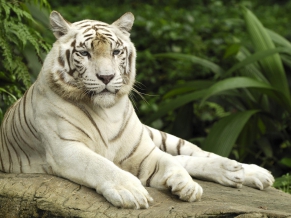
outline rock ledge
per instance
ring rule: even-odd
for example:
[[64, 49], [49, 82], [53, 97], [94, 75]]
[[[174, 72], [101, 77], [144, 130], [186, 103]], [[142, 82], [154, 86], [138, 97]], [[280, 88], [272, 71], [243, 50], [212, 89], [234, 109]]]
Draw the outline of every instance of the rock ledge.
[[291, 217], [291, 195], [282, 192], [273, 188], [261, 191], [246, 187], [239, 189], [230, 188], [209, 182], [202, 181], [198, 181], [205, 191], [201, 201], [192, 203], [183, 202], [166, 191], [161, 191], [151, 188], [146, 188], [155, 200], [148, 210], [139, 210], [119, 209], [113, 206], [93, 190], [76, 184], [64, 179], [48, 175], [36, 174], [6, 174], [0, 172], [0, 217], [14, 218], [15, 217], [110, 217], [172, 217], [221, 217], [225, 218], [234, 217], [238, 218], [261, 217]]

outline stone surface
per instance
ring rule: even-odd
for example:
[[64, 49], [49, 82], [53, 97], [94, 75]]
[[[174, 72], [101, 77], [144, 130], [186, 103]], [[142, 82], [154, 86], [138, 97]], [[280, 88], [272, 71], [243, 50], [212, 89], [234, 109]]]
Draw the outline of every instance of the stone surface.
[[282, 192], [273, 188], [261, 191], [246, 187], [239, 189], [230, 188], [209, 182], [201, 181], [197, 180], [204, 189], [204, 194], [201, 201], [192, 203], [183, 202], [167, 191], [161, 191], [151, 188], [147, 189], [155, 201], [150, 206], [150, 208], [143, 210], [138, 210], [120, 209], [113, 206], [105, 200], [102, 196], [97, 194], [95, 190], [84, 187], [64, 179], [48, 175], [36, 174], [5, 174], [0, 172], [0, 217], [14, 218], [15, 217], [102, 217], [112, 217], [116, 218], [121, 217], [192, 217], [223, 217], [227, 218], [232, 217], [242, 218], [253, 217], [291, 217], [291, 195]]

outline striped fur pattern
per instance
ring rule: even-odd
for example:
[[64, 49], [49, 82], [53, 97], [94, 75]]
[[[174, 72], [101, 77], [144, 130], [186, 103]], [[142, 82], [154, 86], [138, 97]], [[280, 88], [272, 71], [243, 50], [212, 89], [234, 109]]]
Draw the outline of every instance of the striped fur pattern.
[[258, 166], [239, 163], [202, 150], [196, 146], [184, 140], [144, 125], [140, 122], [128, 97], [135, 81], [135, 67], [136, 51], [129, 37], [129, 32], [133, 24], [134, 18], [131, 13], [127, 13], [112, 24], [107, 24], [99, 21], [85, 20], [74, 23], [69, 23], [57, 12], [53, 11], [50, 16], [52, 30], [57, 39], [45, 62], [37, 80], [27, 91], [7, 112], [3, 120], [0, 135], [0, 170], [9, 173], [45, 173], [60, 176], [80, 184], [93, 188], [115, 206], [127, 208], [147, 208], [152, 200], [144, 186], [149, 186], [164, 189], [169, 189], [182, 200], [191, 202], [200, 200], [203, 192], [199, 184], [193, 181], [191, 176], [216, 182], [226, 186], [239, 187], [245, 185], [260, 189], [268, 188], [275, 181], [269, 172]]

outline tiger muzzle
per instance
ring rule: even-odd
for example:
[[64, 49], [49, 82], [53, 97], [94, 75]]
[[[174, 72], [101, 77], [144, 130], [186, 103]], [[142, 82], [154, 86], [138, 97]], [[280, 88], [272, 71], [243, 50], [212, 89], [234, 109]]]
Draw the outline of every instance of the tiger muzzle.
[[100, 80], [106, 85], [114, 78], [115, 74], [107, 75], [102, 75], [96, 74], [97, 78]]

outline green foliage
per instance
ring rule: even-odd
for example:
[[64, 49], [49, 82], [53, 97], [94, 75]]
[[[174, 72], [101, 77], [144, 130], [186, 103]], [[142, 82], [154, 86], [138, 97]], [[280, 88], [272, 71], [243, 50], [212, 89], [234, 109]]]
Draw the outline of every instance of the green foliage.
[[[282, 92], [282, 94], [286, 96], [290, 104], [290, 94], [287, 80], [283, 66], [282, 61], [278, 53], [275, 54], [261, 59], [260, 58], [259, 62], [262, 68], [263, 74], [272, 86], [278, 90]], [[244, 17], [246, 22], [246, 26], [252, 42], [254, 47], [257, 52], [275, 48], [275, 46], [271, 38], [259, 20], [248, 10], [244, 8]]]
[[[228, 114], [222, 117], [215, 117], [218, 121], [213, 125], [207, 126], [205, 131], [210, 133], [203, 139], [199, 139], [200, 144], [203, 149], [214, 152], [223, 156], [233, 156], [241, 161], [254, 162], [258, 161], [263, 163], [266, 167], [277, 169], [281, 168], [288, 172], [291, 168], [290, 159], [291, 161], [291, 138], [290, 134], [291, 130], [291, 103], [288, 79], [283, 63], [288, 67], [291, 60], [290, 42], [274, 32], [265, 29], [261, 23], [250, 10], [242, 8], [247, 31], [250, 37], [250, 41], [252, 45], [250, 50], [243, 46], [244, 43], [236, 39], [233, 45], [226, 49], [224, 57], [232, 60], [233, 64], [229, 66], [229, 70], [224, 70], [220, 67], [206, 60], [200, 61], [196, 56], [168, 53], [155, 56], [158, 58], [169, 58], [179, 60], [191, 61], [204, 67], [210, 69], [213, 73], [212, 79], [197, 81], [196, 82], [201, 84], [197, 86], [193, 81], [189, 81], [177, 87], [175, 87], [165, 95], [167, 101], [160, 105], [156, 113], [148, 117], [147, 122], [150, 123], [170, 113], [174, 110], [180, 110], [191, 103], [198, 104], [202, 107], [210, 102], [215, 103], [223, 107]], [[278, 170], [278, 175], [283, 171]], [[192, 86], [188, 87], [188, 84], [192, 84]], [[195, 109], [193, 113], [195, 117]]]
[[274, 185], [273, 185], [274, 187], [279, 189], [287, 193], [290, 193], [291, 195], [291, 176], [288, 172], [287, 174], [282, 176], [283, 177], [276, 178]]
[[247, 122], [249, 122], [250, 118], [254, 115], [261, 111], [258, 110], [248, 110], [231, 114], [221, 119], [213, 125], [207, 137], [203, 142], [202, 146], [204, 150], [207, 150], [223, 156], [229, 156], [233, 146], [237, 140], [238, 136], [242, 131]]
[[49, 6], [46, 0], [35, 1], [29, 0], [24, 2], [0, 0], [0, 52], [3, 56], [0, 60], [0, 98], [1, 100], [0, 105], [2, 109], [0, 112], [0, 121], [6, 108], [22, 95], [25, 89], [29, 87], [31, 83], [31, 77], [27, 66], [27, 62], [24, 57], [24, 49], [30, 46], [34, 49], [37, 56], [40, 60], [41, 53], [49, 51], [50, 47], [42, 38], [40, 34], [35, 29], [36, 23], [29, 12], [25, 3], [30, 3], [39, 4], [40, 6], [49, 7]]

